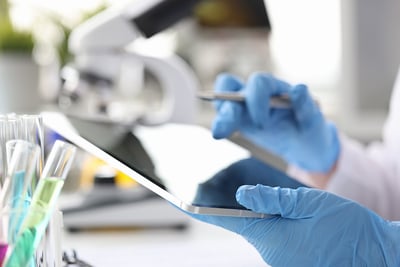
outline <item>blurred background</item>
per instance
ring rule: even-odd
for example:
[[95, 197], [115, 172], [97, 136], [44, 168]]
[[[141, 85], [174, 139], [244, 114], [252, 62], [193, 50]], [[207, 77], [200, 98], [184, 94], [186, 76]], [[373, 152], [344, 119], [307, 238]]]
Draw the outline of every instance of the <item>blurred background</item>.
[[[395, 29], [399, 22], [397, 1], [384, 0], [380, 6], [372, 1], [329, 1], [323, 4], [315, 0], [293, 1], [267, 1], [267, 7], [262, 0], [244, 1], [204, 0], [197, 3], [191, 14], [160, 33], [146, 40], [136, 40], [133, 46], [137, 49], [151, 53], [175, 53], [184, 59], [194, 71], [203, 89], [212, 89], [216, 75], [221, 72], [231, 72], [245, 79], [251, 72], [258, 71], [270, 72], [294, 83], [304, 83], [308, 85], [326, 113], [351, 135], [366, 142], [379, 136], [382, 120], [387, 110], [389, 98], [399, 59], [399, 34]], [[63, 85], [60, 73], [63, 67], [74, 59], [68, 51], [68, 39], [70, 32], [84, 21], [108, 7], [130, 5], [138, 0], [120, 0], [116, 1], [94, 0], [82, 1], [14, 0], [1, 0], [0, 21], [0, 112], [16, 111], [36, 108], [43, 104], [53, 104], [57, 102]], [[197, 121], [203, 125], [209, 125], [212, 109], [208, 103], [201, 103], [201, 109]]]
[[[198, 100], [195, 96], [196, 90], [212, 90], [216, 76], [223, 72], [232, 73], [244, 80], [255, 71], [269, 72], [294, 84], [301, 83], [307, 84], [312, 94], [317, 100], [326, 116], [335, 122], [343, 132], [365, 143], [379, 139], [383, 122], [388, 110], [390, 95], [400, 60], [400, 2], [393, 0], [334, 0], [330, 1], [302, 0], [211, 0], [186, 1], [195, 4], [180, 15], [181, 19], [148, 38], [141, 36], [126, 40], [115, 32], [106, 30], [95, 36], [100, 43], [99, 47], [90, 43], [74, 43], [75, 47], [70, 46], [70, 38], [74, 31], [106, 10], [126, 10], [126, 14], [135, 14], [145, 2], [140, 0], [0, 0], [0, 113], [34, 113], [46, 110], [58, 110], [74, 116], [88, 116], [84, 119], [105, 119], [117, 124], [121, 122], [137, 123], [149, 109], [159, 109], [163, 104], [163, 94], [172, 97], [174, 101], [166, 103], [168, 119], [161, 117], [161, 121], [180, 122], [210, 127], [214, 113], [212, 103]], [[135, 187], [135, 182], [123, 174], [109, 168], [102, 161], [81, 152], [77, 165], [70, 173], [75, 179], [68, 179], [64, 191], [91, 190], [99, 177], [98, 185], [115, 183], [125, 188]], [[270, 154], [270, 160], [284, 169], [284, 164]], [[116, 37], [122, 38], [121, 47], [115, 45]], [[169, 12], [179, 14], [179, 9], [162, 12], [163, 16]], [[146, 122], [160, 120], [159, 114]], [[113, 48], [104, 53], [102, 45]], [[127, 53], [133, 54], [134, 61], [124, 61], [132, 56]], [[100, 57], [92, 58], [95, 52], [100, 52]], [[175, 222], [182, 223], [181, 217], [177, 217]], [[89, 55], [81, 55], [85, 48]]]

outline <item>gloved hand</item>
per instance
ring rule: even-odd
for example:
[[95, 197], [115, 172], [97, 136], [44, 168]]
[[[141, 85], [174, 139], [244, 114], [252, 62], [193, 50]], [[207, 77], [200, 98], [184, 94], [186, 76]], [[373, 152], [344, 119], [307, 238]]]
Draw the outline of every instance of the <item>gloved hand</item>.
[[[213, 122], [212, 131], [214, 138], [219, 139], [228, 137], [237, 130], [245, 137], [257, 145], [281, 157], [289, 163], [293, 164], [307, 171], [325, 173], [331, 170], [337, 160], [340, 149], [336, 127], [325, 119], [315, 101], [311, 98], [305, 85], [292, 86], [267, 74], [256, 73], [249, 78], [248, 83], [244, 84], [230, 74], [223, 74], [218, 77], [215, 86], [215, 91], [242, 91], [246, 98], [245, 103], [217, 100], [216, 105], [217, 114]], [[286, 93], [290, 98], [292, 109], [284, 109], [270, 108], [269, 103], [270, 97]]]
[[308, 266], [400, 266], [400, 223], [386, 221], [371, 211], [351, 201], [320, 190], [301, 187], [297, 189], [275, 188], [260, 185], [254, 186], [245, 185], [238, 189], [236, 196], [239, 203], [249, 209], [259, 213], [281, 215], [270, 218], [247, 218], [216, 216], [197, 215], [191, 214], [193, 217], [212, 224], [220, 226], [241, 235], [255, 247], [265, 261], [272, 266], [297, 267]]

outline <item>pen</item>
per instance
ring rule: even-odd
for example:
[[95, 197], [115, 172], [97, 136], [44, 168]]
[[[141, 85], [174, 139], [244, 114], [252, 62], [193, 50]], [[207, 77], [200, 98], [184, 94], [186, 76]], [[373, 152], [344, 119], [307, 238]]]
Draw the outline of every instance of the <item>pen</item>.
[[[242, 94], [238, 92], [225, 92], [205, 91], [201, 91], [196, 94], [199, 99], [211, 101], [212, 100], [226, 100], [240, 102], [244, 102], [246, 97]], [[274, 108], [282, 108], [287, 109], [291, 107], [289, 96], [285, 94], [277, 96], [272, 96], [269, 101], [270, 106]]]

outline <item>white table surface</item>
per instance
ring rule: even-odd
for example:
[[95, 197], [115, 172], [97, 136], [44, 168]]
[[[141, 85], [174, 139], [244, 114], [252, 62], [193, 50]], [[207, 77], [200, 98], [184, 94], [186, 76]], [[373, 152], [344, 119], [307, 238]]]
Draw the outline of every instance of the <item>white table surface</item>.
[[179, 266], [202, 267], [222, 266], [237, 267], [251, 266], [256, 267], [264, 267], [268, 266], [253, 247], [244, 239], [240, 236], [221, 228], [191, 219], [189, 219], [189, 227], [185, 230], [160, 229], [105, 232], [96, 232], [64, 233], [62, 245], [63, 249], [76, 249], [79, 258], [97, 267], [124, 266], [156, 267], [161, 266], [181, 267]]

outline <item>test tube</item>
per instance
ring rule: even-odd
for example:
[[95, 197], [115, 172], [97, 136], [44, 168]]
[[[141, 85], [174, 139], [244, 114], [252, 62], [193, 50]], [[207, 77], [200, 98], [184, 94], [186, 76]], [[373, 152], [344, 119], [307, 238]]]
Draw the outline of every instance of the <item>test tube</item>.
[[37, 162], [39, 161], [40, 147], [25, 140], [11, 140], [6, 143], [6, 150], [8, 166], [8, 172], [7, 179], [11, 180], [8, 184], [10, 185], [8, 200], [6, 204], [8, 209], [13, 210], [18, 210], [17, 217], [10, 216], [10, 225], [13, 225], [13, 232], [10, 232], [8, 236], [9, 242], [14, 242], [30, 203], [32, 195], [31, 181], [36, 175]]
[[[34, 175], [32, 176], [31, 183], [30, 187], [32, 191], [35, 189], [42, 172], [44, 163], [44, 132], [43, 119], [40, 114], [24, 114], [19, 116], [22, 125], [21, 134], [21, 138], [40, 147], [40, 154], [35, 171]], [[43, 247], [39, 246], [36, 252], [36, 257], [41, 258], [44, 251]], [[46, 238], [42, 238], [41, 245], [46, 246], [47, 242]]]
[[26, 266], [30, 261], [45, 231], [63, 185], [73, 161], [76, 151], [76, 147], [66, 142], [57, 140], [54, 144], [46, 161], [44, 167], [43, 172], [33, 195], [30, 207], [22, 225], [19, 235], [10, 255], [6, 260], [5, 267], [20, 266]]
[[6, 143], [6, 142], [12, 139], [19, 139], [20, 137], [21, 122], [19, 118], [14, 114], [8, 114], [6, 115], [2, 115], [0, 118], [0, 133], [1, 151], [1, 155], [2, 159], [1, 162], [2, 166], [1, 171], [2, 179], [2, 183], [4, 183], [8, 174], [7, 167]]
[[[1, 162], [0, 160], [1, 166], [1, 176], [2, 186], [0, 194], [0, 206], [2, 210], [4, 209], [8, 198], [10, 194], [11, 181], [8, 175], [8, 163], [6, 149], [6, 144], [8, 140], [13, 139], [17, 139], [19, 136], [20, 125], [21, 127], [20, 121], [15, 114], [10, 114], [6, 115], [0, 115], [0, 134]], [[0, 232], [0, 236], [3, 237], [5, 236], [5, 232]], [[5, 229], [2, 226], [1, 229]]]
[[34, 114], [34, 115], [25, 114], [20, 116], [21, 120], [22, 127], [21, 132], [21, 138], [33, 144], [37, 145], [40, 149], [40, 154], [38, 159], [36, 168], [35, 172], [35, 176], [32, 177], [31, 183], [32, 189], [34, 189], [42, 172], [43, 168], [44, 160], [44, 132], [43, 119], [41, 115]]
[[0, 150], [1, 148], [0, 155], [0, 174], [1, 178], [0, 179], [1, 186], [3, 187], [5, 181], [6, 167], [6, 157], [5, 140], [5, 136], [4, 132], [6, 128], [6, 116], [4, 115], [0, 115]]
[[1, 164], [0, 172], [1, 177], [0, 182], [2, 186], [8, 173], [7, 169], [6, 146], [7, 141], [14, 139], [21, 139], [30, 142], [39, 146], [41, 150], [37, 168], [36, 169], [36, 175], [32, 181], [33, 188], [37, 182], [37, 177], [39, 177], [42, 170], [44, 157], [44, 130], [42, 117], [40, 114], [30, 115], [26, 114], [22, 115], [18, 115], [14, 113], [10, 113], [5, 115], [0, 115], [0, 146], [1, 150], [0, 157], [0, 166]]

